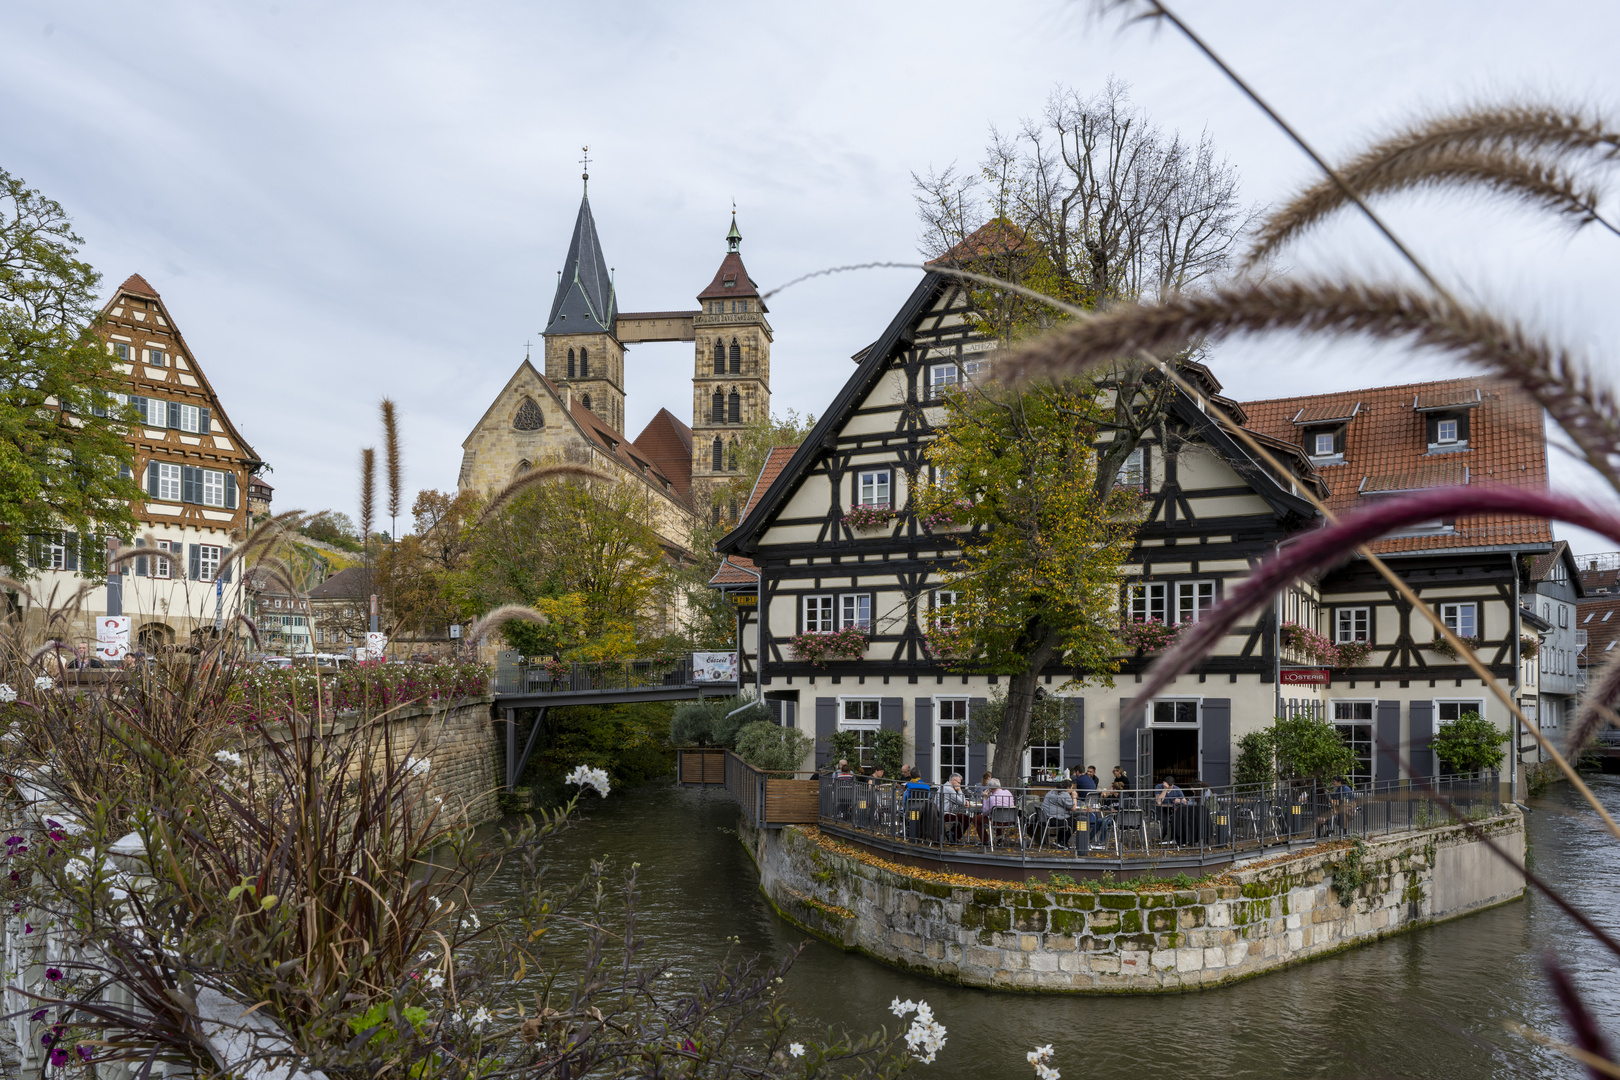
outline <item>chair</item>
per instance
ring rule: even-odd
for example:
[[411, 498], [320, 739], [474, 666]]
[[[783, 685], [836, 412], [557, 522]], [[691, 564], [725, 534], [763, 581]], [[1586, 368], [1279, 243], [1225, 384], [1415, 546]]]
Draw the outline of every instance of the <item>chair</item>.
[[1059, 816], [1049, 815], [1043, 807], [1037, 809], [1036, 847], [1044, 847], [1053, 832], [1058, 832], [1064, 834], [1062, 838], [1058, 843], [1060, 847], [1067, 847], [1071, 823], [1067, 816]]
[[848, 821], [852, 818], [855, 798], [854, 781], [847, 779], [835, 779], [834, 786], [834, 816], [841, 820]]
[[1117, 816], [1115, 832], [1116, 840], [1116, 854], [1121, 856], [1124, 837], [1128, 834], [1134, 839], [1139, 833], [1141, 840], [1141, 847], [1144, 854], [1149, 851], [1148, 814], [1139, 806], [1127, 806], [1120, 809]]
[[1003, 833], [1011, 827], [1021, 850], [1024, 846], [1024, 834], [1022, 826], [1022, 818], [1015, 806], [994, 806], [989, 809], [987, 827], [990, 851], [994, 851], [998, 833]]

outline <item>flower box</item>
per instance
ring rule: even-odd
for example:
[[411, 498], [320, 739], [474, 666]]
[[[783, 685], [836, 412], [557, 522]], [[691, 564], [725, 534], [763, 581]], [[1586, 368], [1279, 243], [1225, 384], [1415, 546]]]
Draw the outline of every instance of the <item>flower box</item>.
[[922, 516], [920, 521], [924, 528], [930, 531], [949, 529], [966, 524], [965, 518], [975, 504], [969, 499], [958, 499], [953, 502], [937, 508]]
[[[1454, 660], [1459, 659], [1459, 655], [1444, 637], [1437, 633], [1427, 648], [1439, 655]], [[1461, 641], [1476, 652], [1485, 644], [1481, 636], [1461, 637]]]
[[821, 666], [829, 659], [859, 660], [864, 658], [869, 631], [862, 627], [850, 627], [841, 630], [826, 632], [807, 632], [794, 635], [788, 642], [796, 660]]
[[1151, 618], [1144, 621], [1127, 621], [1116, 632], [1121, 641], [1128, 649], [1149, 654], [1160, 652], [1173, 645], [1179, 636], [1181, 629], [1179, 625], [1165, 623]]
[[894, 511], [885, 503], [875, 505], [855, 505], [843, 514], [843, 520], [852, 530], [868, 530], [884, 527], [895, 517]]

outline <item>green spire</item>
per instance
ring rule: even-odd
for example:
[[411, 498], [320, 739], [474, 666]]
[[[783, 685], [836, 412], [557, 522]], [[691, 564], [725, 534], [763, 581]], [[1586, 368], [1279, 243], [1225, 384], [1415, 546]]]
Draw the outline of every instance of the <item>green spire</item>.
[[742, 237], [735, 220], [735, 210], [734, 208], [730, 229], [727, 235], [728, 251], [733, 252], [738, 252]]

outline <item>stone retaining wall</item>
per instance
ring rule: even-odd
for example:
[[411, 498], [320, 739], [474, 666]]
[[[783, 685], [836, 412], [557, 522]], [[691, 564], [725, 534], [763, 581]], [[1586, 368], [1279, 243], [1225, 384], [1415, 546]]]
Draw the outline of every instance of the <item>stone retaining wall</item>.
[[[1521, 875], [1456, 825], [1369, 841], [1361, 853], [1362, 877], [1349, 906], [1341, 905], [1331, 878], [1353, 849], [1345, 848], [1258, 860], [1254, 869], [1233, 868], [1223, 885], [1173, 891], [1077, 890], [1032, 883], [1027, 887], [967, 888], [909, 876], [830, 849], [813, 829], [753, 830], [744, 819], [738, 829], [761, 872], [761, 889], [786, 919], [818, 936], [887, 963], [963, 984], [1010, 990], [1089, 993], [1178, 991], [1216, 986], [1522, 897], [1525, 886]], [[1523, 865], [1523, 818], [1517, 810], [1476, 824]]]

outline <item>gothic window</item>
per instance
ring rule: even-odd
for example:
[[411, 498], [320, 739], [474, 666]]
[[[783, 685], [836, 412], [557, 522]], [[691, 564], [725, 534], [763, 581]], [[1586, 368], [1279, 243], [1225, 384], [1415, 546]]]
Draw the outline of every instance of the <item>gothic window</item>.
[[725, 374], [725, 350], [722, 340], [716, 339], [714, 346], [714, 374]]
[[589, 393], [582, 395], [582, 403], [587, 410], [592, 410], [592, 405]]
[[517, 465], [513, 472], [514, 479], [529, 471], [532, 467], [531, 463], [526, 460], [521, 460]]
[[721, 391], [717, 390], [713, 394], [711, 406], [711, 423], [724, 423], [724, 418], [725, 400]]
[[713, 440], [712, 449], [712, 471], [717, 472], [723, 471], [724, 461], [724, 447], [721, 438], [717, 437]]
[[544, 427], [544, 419], [542, 411], [532, 399], [526, 396], [522, 401], [514, 416], [513, 427], [520, 431], [531, 431], [538, 430]]
[[588, 355], [587, 350], [582, 347], [579, 353], [579, 377], [584, 378], [589, 378]]
[[733, 423], [741, 423], [740, 408], [740, 396], [735, 390], [729, 394], [727, 405], [728, 411], [728, 422]]
[[729, 349], [730, 369], [730, 373], [735, 374], [739, 374], [741, 369], [741, 352], [739, 344], [737, 340], [733, 339]]
[[720, 521], [721, 508], [718, 504], [714, 504], [711, 508], [711, 524], [718, 525]]
[[569, 348], [567, 358], [567, 376], [573, 379], [576, 375], [576, 366], [574, 350]]
[[738, 508], [736, 500], [731, 500], [728, 505], [730, 521], [736, 522], [738, 515]]
[[728, 465], [728, 470], [734, 472], [738, 470], [738, 445], [736, 440], [732, 439], [729, 446]]

